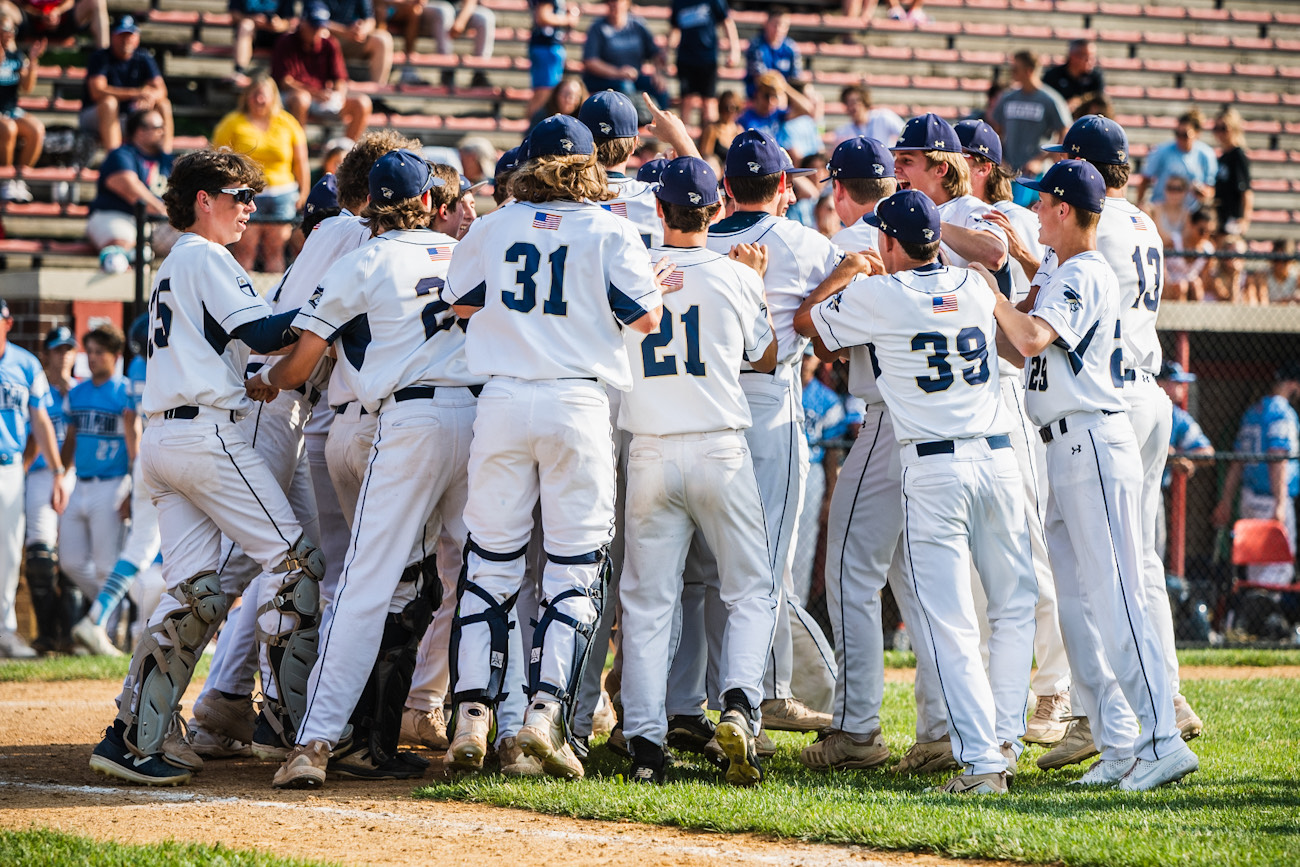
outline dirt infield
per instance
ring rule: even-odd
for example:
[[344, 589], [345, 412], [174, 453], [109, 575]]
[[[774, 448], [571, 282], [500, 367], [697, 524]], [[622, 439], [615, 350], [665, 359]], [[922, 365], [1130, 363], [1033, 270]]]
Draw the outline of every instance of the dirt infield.
[[[633, 866], [739, 864], [923, 865], [959, 863], [941, 858], [876, 852], [855, 847], [806, 844], [747, 835], [710, 834], [635, 824], [577, 820], [485, 806], [412, 800], [410, 782], [369, 783], [331, 780], [321, 793], [277, 792], [268, 785], [274, 767], [249, 760], [211, 762], [190, 787], [159, 790], [116, 786], [88, 770], [87, 756], [109, 720], [117, 683], [98, 681], [0, 684], [0, 828], [46, 827], [99, 839], [135, 842], [174, 840], [211, 843], [349, 863], [404, 864], [420, 861], [479, 865], [504, 862], [621, 865]], [[1182, 670], [1184, 679], [1300, 678], [1300, 667], [1238, 668], [1188, 668]], [[890, 670], [890, 681], [910, 681], [910, 670]], [[425, 780], [437, 780], [442, 772], [436, 761]]]

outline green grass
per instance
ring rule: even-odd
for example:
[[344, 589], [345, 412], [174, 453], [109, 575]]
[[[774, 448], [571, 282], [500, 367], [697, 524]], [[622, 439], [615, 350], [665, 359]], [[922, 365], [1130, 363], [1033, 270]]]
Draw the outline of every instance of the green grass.
[[[1144, 794], [1078, 790], [1065, 785], [1083, 770], [1040, 772], [1034, 763], [1043, 748], [1031, 747], [1023, 757], [1012, 795], [963, 799], [921, 793], [944, 777], [898, 778], [883, 771], [812, 772], [797, 764], [796, 753], [811, 737], [776, 733], [779, 753], [765, 765], [769, 776], [758, 790], [728, 788], [710, 768], [690, 763], [669, 771], [671, 784], [663, 787], [631, 786], [620, 781], [627, 763], [601, 746], [593, 749], [587, 779], [574, 783], [479, 776], [418, 789], [415, 796], [528, 808], [547, 813], [610, 820], [624, 819], [724, 832], [750, 831], [783, 837], [957, 856], [1072, 865], [1250, 867], [1300, 864], [1300, 779], [1295, 767], [1300, 748], [1300, 715], [1295, 714], [1294, 683], [1280, 680], [1186, 681], [1183, 688], [1207, 724], [1203, 737], [1194, 742], [1202, 770], [1181, 784]], [[881, 721], [896, 759], [909, 747], [914, 724], [911, 689], [903, 685], [887, 684]]]
[[[0, 662], [0, 683], [41, 682], [56, 682], [74, 680], [120, 680], [124, 678], [129, 666], [129, 659], [125, 657], [116, 658], [87, 656], [59, 656], [32, 660], [11, 660]], [[205, 678], [209, 669], [210, 655], [204, 655], [198, 662], [195, 678]]]
[[220, 844], [210, 845], [169, 842], [157, 844], [135, 845], [96, 841], [81, 837], [48, 830], [0, 831], [0, 863], [14, 867], [36, 867], [40, 865], [89, 865], [93, 867], [131, 867], [145, 863], [153, 867], [195, 867], [199, 865], [215, 865], [219, 867], [293, 867], [324, 864], [325, 862], [290, 859], [248, 850], [234, 850]]
[[1300, 650], [1281, 650], [1238, 648], [1210, 648], [1206, 649], [1183, 650], [1177, 653], [1181, 666], [1246, 666], [1250, 667], [1296, 665], [1300, 665]]

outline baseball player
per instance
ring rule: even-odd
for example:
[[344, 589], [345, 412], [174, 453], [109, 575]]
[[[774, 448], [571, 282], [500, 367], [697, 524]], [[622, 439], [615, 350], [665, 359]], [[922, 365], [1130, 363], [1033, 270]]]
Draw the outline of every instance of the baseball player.
[[324, 569], [318, 549], [304, 535], [277, 483], [235, 425], [250, 407], [242, 376], [250, 348], [263, 353], [279, 350], [297, 338], [289, 326], [293, 313], [274, 315], [225, 247], [241, 238], [264, 182], [260, 169], [245, 156], [207, 149], [178, 158], [165, 197], [170, 225], [184, 233], [158, 271], [150, 301], [149, 373], [141, 409], [152, 417], [141, 444], [144, 477], [158, 508], [168, 595], [160, 602], [136, 648], [120, 699], [118, 717], [94, 751], [89, 764], [99, 773], [148, 786], [188, 783], [197, 756], [187, 755], [174, 720], [199, 654], [228, 610], [231, 596], [216, 573], [222, 533], [235, 540], [273, 576], [263, 582], [260, 598], [246, 600], [259, 608], [258, 628], [271, 637], [261, 652], [263, 689], [270, 700], [284, 702], [300, 720], [307, 671], [314, 660], [319, 579]]
[[[1106, 183], [1106, 203], [1097, 230], [1097, 248], [1119, 280], [1123, 346], [1123, 394], [1129, 420], [1133, 425], [1143, 463], [1141, 517], [1144, 586], [1152, 624], [1163, 648], [1163, 662], [1173, 694], [1179, 729], [1185, 740], [1198, 736], [1203, 723], [1181, 693], [1172, 612], [1169, 601], [1163, 562], [1158, 552], [1156, 523], [1163, 495], [1161, 488], [1172, 422], [1171, 402], [1155, 380], [1163, 360], [1156, 325], [1164, 268], [1164, 245], [1153, 220], [1126, 199], [1130, 168], [1126, 133], [1119, 124], [1097, 114], [1079, 119], [1067, 133], [1063, 144], [1048, 149], [1090, 162]], [[1083, 761], [1088, 732], [1076, 732], [1054, 761]], [[1042, 286], [1060, 259], [1049, 251], [1033, 283]]]
[[[802, 433], [801, 390], [798, 375], [805, 340], [793, 330], [793, 315], [803, 298], [831, 272], [843, 254], [819, 233], [779, 216], [789, 206], [790, 161], [772, 138], [757, 130], [747, 130], [734, 139], [725, 164], [725, 184], [737, 203], [737, 212], [710, 227], [708, 249], [725, 254], [736, 244], [766, 245], [769, 250], [768, 266], [763, 278], [766, 298], [778, 342], [778, 365], [773, 373], [743, 372], [740, 380], [750, 405], [752, 424], [746, 431], [766, 515], [771, 562], [778, 575], [786, 571], [794, 528], [797, 524], [804, 475], [807, 471], [807, 444]], [[784, 581], [777, 631], [769, 661], [762, 710], [765, 728], [799, 731], [820, 730], [830, 724], [830, 715], [810, 708], [792, 695], [794, 628], [821, 633]]]
[[54, 476], [49, 501], [57, 514], [63, 512], [67, 495], [62, 479], [65, 474], [53, 426], [46, 408], [49, 397], [49, 386], [37, 357], [7, 340], [13, 321], [7, 304], [0, 298], [0, 529], [0, 658], [33, 658], [37, 654], [17, 633], [17, 621], [13, 606], [18, 583], [25, 519], [23, 456], [29, 433]]
[[[881, 257], [888, 274], [859, 282], [796, 317], [796, 326], [814, 333], [824, 357], [852, 345], [872, 345], [881, 371], [876, 382], [892, 414], [902, 463], [903, 568], [922, 612], [914, 626], [917, 640], [932, 645], [947, 716], [953, 755], [967, 770], [936, 790], [957, 794], [1005, 794], [1020, 749], [1019, 736], [1024, 730], [1023, 704], [1031, 663], [1035, 588], [1016, 463], [1009, 434], [1012, 425], [1000, 400], [998, 369], [988, 354], [997, 334], [989, 296], [976, 273], [938, 264], [942, 217], [934, 204], [921, 191], [904, 190], [879, 203], [867, 220], [881, 230]], [[981, 657], [975, 604], [969, 579], [973, 559], [985, 594], [992, 631], [987, 672]]]
[[[37, 637], [32, 646], [41, 652], [50, 653], [67, 646], [67, 626], [64, 622], [69, 603], [77, 603], [75, 589], [62, 590], [60, 586], [57, 549], [59, 516], [52, 507], [51, 498], [54, 476], [43, 456], [36, 453], [36, 442], [29, 439], [24, 460], [29, 454], [32, 460], [27, 473], [25, 495], [26, 510], [25, 571], [37, 626]], [[43, 365], [49, 388], [46, 409], [60, 449], [66, 432], [66, 395], [77, 382], [73, 375], [77, 344], [72, 332], [65, 326], [58, 326], [45, 334]], [[70, 494], [76, 476], [70, 473], [63, 476], [65, 495]]]
[[682, 593], [681, 573], [696, 530], [717, 556], [721, 596], [727, 609], [720, 667], [722, 717], [714, 735], [727, 755], [726, 780], [735, 785], [755, 785], [763, 777], [755, 746], [767, 653], [775, 627], [780, 591], [770, 563], [760, 496], [743, 430], [750, 424], [749, 407], [739, 382], [741, 361], [767, 374], [775, 368], [777, 347], [764, 303], [761, 278], [750, 268], [704, 248], [709, 223], [721, 209], [716, 175], [702, 159], [680, 156], [663, 169], [657, 193], [666, 246], [651, 249], [651, 258], [670, 256], [678, 270], [669, 280], [683, 287], [666, 297], [659, 331], [627, 338], [634, 384], [622, 403], [618, 426], [632, 434], [628, 463], [625, 573], [621, 582], [623, 662], [623, 729], [633, 757], [629, 780], [663, 783], [667, 724], [665, 702], [675, 611]]
[[[87, 598], [95, 598], [116, 564], [122, 541], [123, 521], [121, 510], [130, 495], [131, 465], [136, 459], [141, 431], [127, 380], [115, 372], [125, 340], [121, 331], [114, 326], [102, 326], [82, 336], [91, 376], [67, 393], [68, 415], [62, 453], [65, 466], [74, 467], [79, 479], [60, 522], [60, 550], [63, 570]], [[84, 618], [72, 628], [72, 638], [82, 647], [98, 655], [119, 656], [123, 654], [112, 643], [104, 627]]]
[[[1064, 739], [1070, 718], [1069, 690], [1070, 672], [1060, 627], [1054, 585], [1043, 529], [1047, 494], [1045, 479], [1045, 449], [1025, 411], [1021, 368], [1012, 360], [999, 356], [1003, 402], [1014, 418], [1013, 443], [1022, 476], [1033, 560], [1039, 588], [1039, 597], [1035, 612], [1035, 656], [1037, 665], [1030, 683], [1037, 700], [1023, 739], [1031, 743], [1054, 744]], [[1030, 288], [1028, 275], [1036, 274], [1045, 252], [1038, 240], [1039, 223], [1033, 212], [1010, 201], [1012, 173], [1002, 167], [1002, 143], [996, 132], [983, 121], [967, 120], [955, 125], [969, 169], [974, 196], [992, 206], [982, 217], [1002, 229], [1008, 243], [1011, 299], [1016, 304], [1028, 296]], [[982, 633], [987, 634], [987, 625], [982, 621]], [[1000, 281], [1000, 288], [1007, 288], [1007, 281]]]
[[[441, 295], [456, 239], [426, 228], [433, 210], [455, 208], [460, 195], [459, 175], [448, 166], [432, 167], [411, 150], [395, 150], [377, 160], [370, 174], [370, 201], [361, 213], [376, 240], [339, 260], [295, 321], [304, 333], [288, 358], [248, 382], [252, 393], [263, 383], [277, 388], [294, 386], [308, 377], [336, 335], [357, 367], [347, 375], [366, 412], [376, 415], [376, 431], [333, 608], [323, 630], [320, 655], [308, 683], [307, 710], [297, 734], [298, 743], [274, 777], [276, 788], [317, 788], [324, 782], [328, 760], [364, 690], [372, 691], [371, 725], [353, 727], [353, 747], [332, 766], [343, 773], [375, 771], [396, 756], [401, 718], [419, 643], [443, 595], [439, 578], [422, 570], [447, 520], [454, 538], [465, 539], [460, 517], [467, 493], [466, 471], [478, 388], [483, 382], [469, 373], [464, 356], [464, 332]], [[437, 460], [415, 459], [435, 453]]]
[[663, 229], [655, 210], [655, 199], [652, 183], [627, 175], [627, 164], [638, 143], [638, 121], [636, 109], [629, 97], [617, 91], [607, 90], [592, 95], [581, 106], [578, 117], [590, 130], [597, 147], [597, 160], [605, 169], [614, 198], [601, 203], [602, 207], [631, 221], [647, 247], [663, 245]]
[[510, 183], [517, 200], [476, 221], [455, 253], [444, 292], [459, 316], [471, 317], [466, 344], [471, 373], [490, 376], [480, 398], [469, 465], [470, 495], [464, 518], [470, 533], [452, 635], [453, 728], [450, 764], [454, 769], [481, 769], [491, 722], [490, 704], [500, 699], [508, 649], [509, 613], [523, 578], [525, 549], [533, 526], [533, 508], [540, 496], [545, 555], [540, 616], [535, 630], [528, 676], [530, 704], [517, 741], [552, 776], [581, 777], [584, 773], [568, 742], [572, 701], [583, 674], [603, 600], [605, 560], [614, 518], [614, 467], [608, 402], [602, 382], [624, 391], [631, 386], [631, 374], [618, 323], [645, 334], [659, 327], [660, 291], [641, 242], [631, 224], [591, 203], [608, 199], [607, 179], [597, 162], [591, 132], [577, 120], [558, 115], [541, 122], [530, 134], [527, 159]]
[[1173, 695], [1143, 578], [1143, 546], [1140, 526], [1141, 460], [1132, 426], [1124, 415], [1120, 294], [1116, 275], [1095, 245], [1097, 226], [1107, 202], [1107, 186], [1098, 170], [1085, 161], [1069, 159], [1056, 163], [1040, 180], [1021, 183], [1040, 192], [1040, 239], [1061, 263], [1039, 288], [1029, 313], [1020, 312], [1000, 292], [995, 310], [998, 323], [1016, 349], [1027, 358], [1027, 410], [1047, 445], [1049, 496], [1046, 534], [1073, 680], [1072, 704], [1086, 714], [1101, 757], [1078, 782], [1090, 785], [1118, 784], [1126, 790], [1143, 790], [1174, 781], [1198, 769], [1197, 758], [1182, 740], [1174, 718]]

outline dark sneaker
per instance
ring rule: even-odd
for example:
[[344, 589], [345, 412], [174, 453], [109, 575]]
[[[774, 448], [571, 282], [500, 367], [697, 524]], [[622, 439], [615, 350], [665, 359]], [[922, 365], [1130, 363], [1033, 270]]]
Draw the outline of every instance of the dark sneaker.
[[633, 754], [633, 758], [627, 777], [627, 782], [642, 784], [663, 784], [666, 780], [665, 767], [666, 759], [663, 747], [643, 737], [637, 736], [631, 739], [629, 745]]
[[328, 772], [337, 776], [366, 780], [390, 780], [413, 779], [423, 776], [425, 768], [404, 759], [400, 754], [382, 763], [377, 762], [366, 747], [358, 747], [345, 754], [330, 758], [327, 767]]
[[127, 782], [152, 786], [176, 786], [190, 783], [192, 773], [164, 761], [161, 754], [143, 757], [137, 757], [130, 751], [116, 726], [109, 726], [103, 739], [94, 749], [88, 765], [96, 772]]
[[294, 745], [284, 743], [281, 736], [272, 725], [265, 712], [259, 714], [251, 745], [251, 751], [254, 756], [264, 761], [273, 761], [282, 762], [287, 759]]

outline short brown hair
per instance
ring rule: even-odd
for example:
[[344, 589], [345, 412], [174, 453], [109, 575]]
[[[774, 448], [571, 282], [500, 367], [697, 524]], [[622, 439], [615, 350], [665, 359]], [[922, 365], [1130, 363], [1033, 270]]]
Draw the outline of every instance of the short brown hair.
[[197, 193], [203, 190], [214, 196], [220, 189], [237, 186], [247, 186], [260, 193], [265, 187], [265, 179], [261, 168], [247, 156], [223, 148], [207, 149], [190, 152], [176, 159], [163, 199], [167, 212], [169, 225], [180, 231], [188, 230], [197, 220], [195, 205]]
[[1193, 108], [1178, 117], [1177, 123], [1181, 125], [1186, 125], [1194, 129], [1199, 132], [1203, 130], [1204, 126], [1204, 117], [1198, 108]]
[[[1100, 220], [1100, 213], [1090, 211], [1076, 206], [1070, 205], [1076, 225], [1083, 230], [1095, 230]], [[1040, 193], [1050, 207], [1054, 207], [1059, 203], [1070, 204], [1049, 193]]]
[[846, 103], [850, 95], [857, 95], [866, 107], [872, 106], [870, 92], [866, 86], [859, 84], [844, 86], [841, 91], [841, 102]]
[[93, 342], [109, 353], [116, 355], [121, 355], [125, 344], [125, 339], [122, 331], [110, 323], [105, 323], [86, 333], [81, 340], [84, 347]]
[[1038, 69], [1040, 61], [1038, 55], [1031, 51], [1023, 50], [1016, 52], [1013, 56], [1013, 61], [1022, 65], [1033, 71]]
[[859, 205], [864, 205], [879, 201], [893, 194], [896, 187], [896, 182], [894, 178], [844, 178], [834, 180], [841, 186], [852, 201]]
[[990, 168], [985, 187], [985, 201], [992, 203], [1011, 200], [1013, 198], [1012, 181], [1018, 176], [1015, 172], [999, 164], [980, 156], [972, 156], [972, 158], [989, 164]]
[[342, 160], [336, 173], [339, 201], [341, 206], [356, 214], [361, 209], [369, 196], [369, 175], [374, 163], [385, 154], [394, 150], [407, 149], [419, 153], [423, 147], [420, 141], [407, 137], [392, 129], [383, 129], [365, 134]]
[[510, 182], [511, 194], [519, 201], [542, 203], [550, 201], [605, 201], [614, 197], [608, 186], [608, 178], [603, 167], [597, 161], [595, 155], [575, 155], [546, 155], [527, 161], [518, 168]]
[[515, 173], [515, 169], [509, 169], [500, 172], [494, 176], [493, 200], [497, 205], [501, 205], [511, 195], [510, 188], [511, 180]]
[[1122, 189], [1129, 183], [1131, 168], [1128, 163], [1118, 164], [1092, 163], [1099, 173], [1108, 189]]
[[782, 171], [770, 174], [755, 177], [751, 176], [739, 176], [726, 178], [726, 183], [730, 188], [732, 196], [738, 205], [755, 205], [764, 203], [772, 199], [776, 195], [783, 175]]
[[603, 139], [596, 142], [596, 152], [597, 160], [602, 166], [607, 167], [618, 165], [628, 160], [637, 147], [638, 138], [634, 136], [621, 138]]
[[972, 190], [970, 178], [969, 166], [963, 154], [944, 151], [924, 151], [929, 169], [942, 163], [949, 168], [942, 178], [941, 183], [944, 189], [951, 197], [955, 198], [971, 194]]
[[677, 231], [693, 233], [705, 231], [722, 207], [721, 202], [716, 202], [710, 205], [698, 207], [676, 204], [660, 200], [660, 204], [664, 215], [664, 223], [667, 228]]
[[903, 251], [910, 259], [915, 261], [928, 262], [935, 259], [938, 255], [940, 244], [940, 240], [921, 244], [897, 240]]
[[370, 231], [372, 238], [393, 230], [408, 230], [428, 227], [431, 219], [431, 211], [423, 205], [421, 197], [415, 197], [393, 202], [382, 202], [372, 199], [362, 208], [360, 215]]
[[436, 213], [442, 206], [453, 207], [461, 197], [460, 182], [460, 174], [454, 167], [445, 164], [431, 163], [430, 169], [433, 176], [443, 181], [441, 186], [436, 185], [430, 189], [431, 199], [431, 210]]

